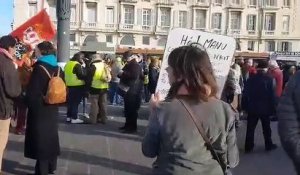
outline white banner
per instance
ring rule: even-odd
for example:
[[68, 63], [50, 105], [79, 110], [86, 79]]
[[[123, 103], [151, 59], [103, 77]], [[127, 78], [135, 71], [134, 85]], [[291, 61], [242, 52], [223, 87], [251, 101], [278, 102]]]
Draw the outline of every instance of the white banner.
[[168, 65], [168, 57], [172, 50], [178, 47], [191, 44], [192, 43], [198, 43], [202, 45], [207, 51], [211, 61], [219, 88], [219, 92], [218, 96], [220, 97], [228, 74], [236, 47], [236, 42], [234, 38], [200, 31], [196, 30], [193, 30], [178, 28], [169, 32], [167, 43], [166, 45], [160, 73], [156, 91], [159, 93], [161, 98], [164, 99], [168, 93], [170, 86], [166, 69]]

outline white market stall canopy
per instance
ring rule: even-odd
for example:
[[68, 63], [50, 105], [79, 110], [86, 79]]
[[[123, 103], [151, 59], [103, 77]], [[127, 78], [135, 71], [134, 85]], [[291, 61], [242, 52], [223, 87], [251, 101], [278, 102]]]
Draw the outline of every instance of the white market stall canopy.
[[300, 62], [300, 52], [273, 52], [275, 53], [271, 54], [271, 59], [274, 59], [282, 61], [291, 61]]

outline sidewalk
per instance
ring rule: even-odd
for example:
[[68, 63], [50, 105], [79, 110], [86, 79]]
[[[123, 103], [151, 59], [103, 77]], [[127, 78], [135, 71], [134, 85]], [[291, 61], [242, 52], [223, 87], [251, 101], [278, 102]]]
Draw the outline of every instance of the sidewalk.
[[[141, 113], [144, 119], [139, 120], [139, 131], [137, 135], [120, 134], [117, 128], [123, 124], [124, 118], [118, 115], [110, 116], [107, 125], [77, 125], [65, 124], [62, 117], [60, 127], [60, 138], [62, 154], [58, 162], [58, 166], [57, 175], [144, 175], [149, 173], [151, 169], [151, 164], [153, 160], [144, 157], [141, 152], [141, 147], [140, 143], [147, 124], [146, 116], [147, 111], [145, 107]], [[234, 175], [296, 175], [293, 169], [291, 162], [281, 148], [267, 154], [264, 150], [263, 138], [260, 125], [258, 126], [256, 134], [256, 146], [253, 153], [245, 155], [242, 151], [245, 134], [245, 125], [244, 122], [238, 132], [238, 143], [241, 150], [241, 160], [239, 166], [233, 170]], [[10, 135], [9, 143], [5, 154], [5, 158], [3, 168], [5, 175], [22, 175], [28, 173], [32, 173], [34, 169], [34, 161], [27, 159], [23, 157], [23, 148], [24, 136]], [[279, 144], [279, 140], [277, 134], [277, 123], [272, 123], [274, 142]], [[109, 107], [110, 114], [122, 114], [122, 108], [118, 107]]]

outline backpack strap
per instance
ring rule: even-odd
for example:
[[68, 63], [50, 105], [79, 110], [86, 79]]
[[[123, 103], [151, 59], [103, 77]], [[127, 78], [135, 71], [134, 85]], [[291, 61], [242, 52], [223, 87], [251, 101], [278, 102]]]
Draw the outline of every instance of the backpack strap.
[[58, 68], [57, 77], [60, 77], [60, 73], [61, 71], [59, 65]]
[[48, 76], [51, 80], [52, 77], [49, 72], [44, 66], [40, 65], [39, 65], [44, 71]]

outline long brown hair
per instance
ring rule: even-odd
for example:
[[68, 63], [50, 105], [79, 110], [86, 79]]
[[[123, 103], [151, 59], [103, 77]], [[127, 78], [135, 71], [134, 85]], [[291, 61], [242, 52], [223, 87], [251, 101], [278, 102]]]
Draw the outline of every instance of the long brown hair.
[[[182, 46], [173, 50], [170, 54], [168, 60], [168, 64], [173, 70], [174, 76], [181, 79], [181, 81], [178, 81], [172, 84], [168, 95], [166, 99], [171, 99], [176, 97], [179, 89], [183, 84], [186, 88], [190, 97], [196, 100], [202, 100], [207, 101], [209, 97], [217, 96], [218, 88], [217, 83], [214, 75], [212, 66], [207, 53], [205, 50], [194, 46]], [[207, 94], [207, 86], [209, 87], [211, 92]]]

